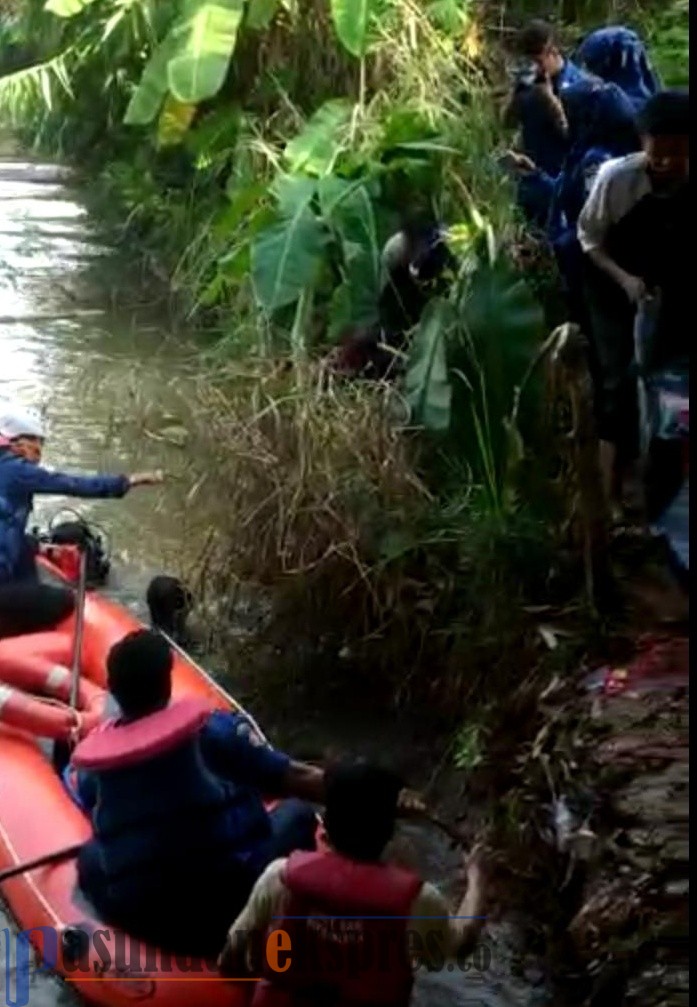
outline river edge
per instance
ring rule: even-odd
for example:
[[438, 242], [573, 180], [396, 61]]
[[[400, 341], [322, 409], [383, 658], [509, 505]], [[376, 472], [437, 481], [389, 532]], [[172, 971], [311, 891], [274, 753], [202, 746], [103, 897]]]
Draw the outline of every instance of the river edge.
[[[598, 1007], [623, 1003], [660, 1007], [687, 1003], [689, 972], [687, 965], [687, 853], [683, 845], [687, 806], [687, 665], [683, 669], [685, 682], [672, 691], [642, 692], [629, 700], [630, 715], [612, 700], [602, 701], [579, 686], [590, 667], [600, 664], [604, 648], [594, 638], [578, 665], [542, 719], [541, 732], [568, 731], [575, 736], [569, 765], [583, 768], [599, 809], [588, 826], [597, 836], [589, 863], [580, 863], [575, 852], [562, 848], [554, 827], [542, 830], [534, 856], [549, 857], [564, 893], [559, 905], [529, 916], [529, 905], [549, 903], [548, 877], [522, 879], [515, 871], [500, 870], [500, 861], [526, 859], [517, 841], [492, 849], [495, 904], [488, 940], [507, 961], [507, 970], [531, 987], [532, 1001]], [[444, 819], [459, 822], [466, 835], [488, 834], [494, 801], [520, 806], [520, 790], [538, 806], [527, 821], [524, 813], [517, 822], [521, 834], [539, 828], [541, 805], [550, 824], [554, 820], [555, 800], [547, 784], [540, 785], [536, 769], [511, 787], [487, 780], [489, 762], [507, 758], [512, 766], [529, 756], [530, 739], [508, 746], [505, 739], [492, 739], [491, 752], [473, 775], [452, 766], [453, 735], [412, 714], [397, 713], [393, 727], [387, 728], [383, 714], [361, 719], [361, 729], [357, 736], [353, 712], [328, 717], [326, 706], [310, 715], [304, 706], [274, 725], [273, 710], [262, 700], [261, 711], [279, 744], [305, 758], [326, 758], [346, 752], [384, 758], [385, 750], [412, 785], [426, 789], [433, 806]], [[666, 621], [685, 622], [687, 604], [663, 570], [654, 578], [650, 560], [645, 568], [640, 561], [622, 569], [629, 608], [648, 583], [642, 603], [627, 624], [610, 626], [604, 643], [610, 655], [619, 638], [629, 654], [649, 628], [662, 635]], [[647, 721], [654, 717], [661, 735], [665, 718], [678, 725], [673, 750], [646, 757]], [[458, 893], [456, 857], [440, 844], [440, 881], [453, 897]], [[433, 863], [433, 850], [439, 843], [418, 835], [411, 838], [415, 860], [407, 845], [406, 856], [412, 863]], [[608, 774], [607, 762], [597, 758], [597, 737], [603, 735], [604, 754], [629, 745], [630, 755], [620, 758], [622, 772]], [[559, 684], [552, 674], [536, 686], [539, 698]], [[229, 679], [244, 692], [249, 679], [232, 674]], [[604, 912], [615, 899], [625, 907], [614, 915]], [[644, 786], [653, 794], [650, 802], [639, 799]], [[517, 892], [512, 900], [499, 895], [502, 889]], [[617, 827], [618, 820], [631, 822], [632, 828]], [[668, 636], [681, 640], [680, 630]]]
[[[539, 730], [547, 729], [550, 740], [563, 726], [580, 721], [584, 726], [576, 736], [571, 766], [586, 762], [597, 745], [586, 694], [577, 694], [573, 679], [548, 693], [552, 702], [540, 700], [554, 680], [552, 673], [545, 681], [536, 682], [526, 702], [538, 707], [538, 722], [528, 739], [495, 737], [475, 772], [455, 771], [450, 762], [451, 737], [418, 715], [397, 715], [389, 728], [382, 713], [362, 720], [360, 732], [355, 731], [355, 713], [350, 711], [332, 720], [320, 708], [309, 718], [306, 705], [294, 710], [287, 708], [281, 718], [259, 708], [259, 716], [279, 745], [304, 756], [326, 756], [338, 747], [382, 756], [388, 748], [411, 783], [421, 787], [433, 783], [432, 798], [442, 815], [452, 820], [466, 816], [467, 831], [473, 834], [492, 817], [492, 806], [496, 801], [514, 807], [520, 832], [535, 829], [552, 814], [549, 787], [539, 782], [540, 753], [520, 777], [520, 759], [525, 763]], [[583, 955], [570, 964], [571, 951], [565, 932], [586, 900], [594, 882], [600, 886], [608, 872], [608, 844], [603, 837], [600, 859], [574, 887], [567, 883], [563, 906], [537, 913], [537, 919], [528, 919], [520, 911], [544, 895], [549, 900], [544, 875], [520, 880], [515, 869], [526, 856], [547, 857], [547, 868], [562, 886], [569, 868], [569, 855], [554, 848], [558, 845], [553, 832], [531, 844], [505, 843], [497, 823], [492, 833], [494, 859], [508, 858], [514, 871], [497, 869], [496, 890], [509, 888], [499, 903], [509, 905], [492, 929], [500, 938], [501, 956], [509, 959], [507, 971], [521, 973], [528, 991], [537, 987], [536, 1002], [549, 996], [544, 978], [559, 975], [559, 1003], [577, 1003], [579, 971], [596, 970], [588, 982], [596, 987], [583, 1002], [598, 1004], [610, 995], [608, 1002], [619, 1003], [617, 983], [627, 978], [639, 957], [635, 948], [632, 954], [613, 952], [598, 970], [596, 957], [584, 963]], [[453, 856], [445, 844], [431, 836], [423, 847], [423, 835], [410, 836], [417, 860], [437, 862], [444, 886], [456, 890], [458, 856]], [[673, 807], [676, 779], [667, 771], [653, 786], [662, 801]], [[250, 675], [225, 675], [226, 684], [246, 696]], [[564, 744], [547, 742], [541, 751], [554, 761]], [[631, 1003], [661, 1003], [640, 998], [649, 992], [649, 976]], [[562, 949], [562, 960], [541, 965], [554, 945]], [[613, 782], [611, 803], [622, 800], [622, 785]], [[636, 928], [621, 940], [636, 944], [640, 930]], [[638, 724], [630, 725], [629, 735], [640, 737], [641, 716]], [[587, 770], [592, 786], [600, 786], [593, 769]], [[628, 731], [618, 720], [609, 732]], [[603, 932], [607, 943], [613, 938], [612, 925]], [[573, 985], [567, 983], [569, 970], [576, 976]], [[519, 797], [525, 793], [530, 815]], [[641, 904], [648, 904], [639, 885]], [[619, 921], [619, 930], [627, 927], [626, 919]], [[636, 638], [636, 629], [629, 629], [628, 636]], [[639, 804], [635, 792], [629, 804]], [[435, 1007], [433, 996], [425, 1007]], [[602, 820], [590, 824], [597, 829]]]
[[[114, 335], [133, 330], [152, 340], [157, 335], [151, 323], [158, 317], [162, 297], [152, 298], [153, 285], [146, 281], [142, 299], [131, 280], [116, 279], [119, 259], [103, 258], [67, 275], [54, 251], [44, 217], [45, 198], [62, 200], [70, 210], [72, 239], [80, 241], [83, 226], [71, 212], [81, 201], [74, 190], [63, 189], [64, 181], [60, 178], [60, 192], [50, 192], [50, 166], [42, 163], [25, 172], [25, 158], [8, 166], [5, 179], [18, 185], [42, 221], [35, 234], [30, 213], [25, 225], [19, 190], [13, 194], [13, 209], [4, 232], [21, 245], [20, 261], [36, 256], [33, 266], [41, 259], [40, 275], [29, 277], [16, 302], [17, 319], [25, 319], [8, 332], [10, 352], [16, 355], [15, 373], [22, 379], [16, 389], [22, 396], [33, 395], [35, 384], [26, 381], [25, 366], [40, 368], [37, 373], [44, 381], [44, 366], [64, 338], [69, 340], [60, 353], [70, 357], [80, 385], [88, 358], [94, 351], [99, 369], [110, 359], [102, 342], [95, 342], [96, 329], [114, 324]], [[383, 757], [403, 768], [406, 780], [421, 783], [420, 769], [427, 765], [434, 737], [419, 724], [408, 726], [405, 718], [395, 717], [391, 729], [386, 728], [384, 714], [376, 711], [374, 719], [365, 717], [359, 732], [355, 717], [337, 718], [331, 725], [319, 709], [313, 727], [302, 717], [308, 712], [305, 704], [292, 715], [270, 702], [277, 716], [267, 719], [254, 703], [252, 708], [276, 743], [293, 751], [304, 745], [304, 754], [326, 754], [326, 739], [347, 750]], [[509, 964], [516, 941], [514, 929], [503, 927], [493, 929], [487, 944], [496, 943], [493, 965], [486, 975], [463, 977], [448, 973], [418, 977], [416, 1002], [424, 1007], [461, 1007], [475, 1002], [497, 1007], [513, 1002], [524, 1007], [533, 1003], [534, 990], [527, 980], [514, 977]], [[66, 417], [54, 401], [52, 434], [46, 462], [71, 467], [88, 467], [118, 460], [131, 464], [143, 454], [155, 464], [151, 441], [133, 446], [124, 454], [122, 442], [103, 449], [101, 425], [108, 421], [108, 410], [91, 415], [86, 405]], [[399, 841], [399, 854], [454, 897], [461, 895], [461, 851], [451, 851], [447, 840], [436, 830], [414, 825], [407, 827]], [[162, 559], [157, 545], [148, 545], [148, 554], [127, 549], [116, 554], [108, 593], [147, 620], [143, 602], [148, 570], [153, 574]], [[73, 1003], [70, 990], [39, 974], [32, 977], [32, 1003], [41, 1006]], [[250, 675], [224, 675], [213, 655], [205, 654], [205, 664], [219, 669], [220, 677], [233, 694], [244, 693]], [[27, 356], [21, 344], [23, 327], [30, 318], [39, 329], [32, 333], [32, 352]], [[89, 241], [106, 242], [108, 236], [97, 221], [89, 230]], [[3, 280], [26, 279], [12, 276], [11, 254], [2, 259]], [[104, 308], [104, 321], [95, 324], [81, 312]], [[77, 442], [63, 430], [67, 419], [76, 426]], [[70, 336], [71, 330], [84, 324], [84, 349], [79, 332]], [[119, 538], [128, 541], [128, 524], [120, 526]], [[110, 519], [104, 510], [96, 512], [101, 524]], [[118, 297], [118, 284], [126, 285], [126, 298]], [[157, 379], [159, 360], [155, 354], [152, 365]], [[56, 371], [50, 370], [48, 381], [56, 381]], [[68, 326], [48, 324], [66, 319]], [[87, 430], [91, 417], [96, 429]], [[165, 323], [165, 337], [169, 337], [169, 324]], [[96, 273], [99, 287], [91, 285]], [[135, 509], [134, 520], [144, 511]], [[13, 392], [11, 379], [6, 391]]]
[[[688, 1003], [689, 973], [687, 966], [687, 856], [683, 828], [687, 817], [687, 665], [681, 666], [681, 684], [672, 690], [642, 691], [629, 699], [630, 714], [612, 699], [601, 700], [579, 684], [617, 645], [629, 655], [649, 629], [664, 635], [666, 622], [685, 623], [688, 607], [671, 578], [641, 561], [621, 565], [628, 608], [635, 607], [626, 624], [610, 626], [602, 646], [595, 637], [578, 661], [578, 671], [560, 684], [554, 672], [534, 685], [539, 705], [559, 691], [543, 715], [539, 733], [575, 736], [566, 766], [582, 767], [598, 808], [586, 823], [595, 836], [591, 858], [584, 862], [560, 838], [553, 825], [556, 808], [547, 770], [541, 787], [536, 766], [509, 788], [490, 767], [504, 757], [513, 766], [528, 759], [532, 740], [494, 738], [478, 769], [469, 773], [452, 766], [453, 736], [414, 714], [397, 713], [391, 729], [381, 714], [362, 719], [359, 734], [352, 711], [328, 717], [326, 705], [309, 716], [307, 707], [300, 707], [277, 723], [270, 706], [262, 700], [261, 714], [281, 746], [306, 758], [326, 758], [346, 752], [384, 758], [386, 750], [410, 784], [426, 789], [434, 808], [445, 819], [459, 822], [467, 836], [492, 835], [494, 909], [488, 937], [507, 960], [507, 970], [531, 987], [532, 1001], [598, 1007], [623, 1003], [657, 1006]], [[491, 805], [498, 801], [519, 808], [521, 791], [535, 807], [528, 820], [523, 813], [517, 823], [520, 834], [538, 830], [534, 859], [548, 857], [564, 893], [559, 905], [529, 916], [529, 906], [549, 903], [548, 877], [524, 878], [516, 871], [526, 854], [517, 841], [495, 844], [498, 825], [491, 829]], [[662, 734], [666, 717], [675, 728], [673, 749], [646, 756], [648, 718]], [[440, 839], [440, 872], [443, 885], [454, 896], [458, 891], [456, 858]], [[432, 861], [420, 835], [411, 838], [415, 860], [407, 847], [406, 857], [414, 863]], [[625, 745], [631, 753], [620, 758], [622, 772], [608, 774], [607, 754]], [[229, 679], [244, 692], [248, 679], [232, 674]], [[608, 916], [605, 909], [616, 900], [624, 909]], [[605, 761], [596, 753], [599, 733], [603, 738]], [[644, 786], [653, 794], [649, 802], [639, 799]], [[541, 807], [549, 828], [539, 830]], [[679, 629], [667, 633], [674, 640], [684, 639]], [[502, 889], [517, 893], [512, 900], [500, 895]], [[514, 869], [499, 870], [507, 859]], [[555, 746], [546, 755], [554, 762]]]

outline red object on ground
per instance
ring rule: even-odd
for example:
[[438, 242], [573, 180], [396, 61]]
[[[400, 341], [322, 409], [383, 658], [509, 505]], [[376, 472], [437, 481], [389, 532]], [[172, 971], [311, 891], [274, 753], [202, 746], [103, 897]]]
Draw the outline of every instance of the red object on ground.
[[644, 693], [652, 691], [664, 691], [687, 686], [689, 681], [689, 640], [682, 637], [656, 637], [649, 635], [640, 638], [637, 642], [637, 656], [625, 666], [608, 668], [605, 672], [603, 691], [605, 695], [612, 696], [627, 693]]

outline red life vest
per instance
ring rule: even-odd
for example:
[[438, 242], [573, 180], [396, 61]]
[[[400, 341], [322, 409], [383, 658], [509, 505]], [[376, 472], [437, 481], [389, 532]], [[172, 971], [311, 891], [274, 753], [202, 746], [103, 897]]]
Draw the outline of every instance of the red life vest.
[[166, 708], [126, 724], [119, 724], [118, 718], [113, 718], [101, 724], [76, 747], [71, 760], [74, 767], [98, 771], [129, 768], [167, 753], [196, 736], [211, 712], [207, 704], [198, 698], [186, 698], [170, 703]]
[[282, 920], [275, 921], [270, 930], [283, 930], [290, 936], [291, 950], [286, 957], [279, 954], [279, 965], [290, 959], [290, 965], [285, 973], [273, 971], [267, 961], [263, 980], [256, 989], [251, 1007], [408, 1007], [413, 985], [413, 974], [407, 946], [407, 923], [422, 882], [414, 873], [392, 865], [359, 863], [333, 852], [296, 852], [290, 856], [282, 879], [291, 896]]

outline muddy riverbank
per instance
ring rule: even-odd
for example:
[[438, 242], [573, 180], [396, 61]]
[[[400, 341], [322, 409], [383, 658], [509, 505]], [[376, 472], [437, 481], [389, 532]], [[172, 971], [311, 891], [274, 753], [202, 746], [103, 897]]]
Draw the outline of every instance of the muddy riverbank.
[[[108, 291], [119, 287], [109, 240], [90, 217], [63, 169], [7, 153], [0, 161], [0, 353], [0, 396], [45, 407], [50, 428], [45, 461], [56, 468], [128, 471], [159, 466], [175, 473], [182, 467], [179, 449], [159, 438], [130, 439], [121, 421], [130, 400], [155, 402], [166, 425], [169, 405], [168, 388], [176, 383], [179, 395], [199, 346], [172, 334], [166, 322], [154, 320], [152, 310], [131, 311], [116, 307]], [[144, 589], [154, 572], [178, 570], [181, 527], [167, 515], [181, 513], [182, 495], [189, 490], [176, 477], [157, 494], [132, 495], [120, 503], [78, 501], [78, 511], [108, 531], [114, 564], [108, 591], [144, 618]], [[441, 751], [416, 717], [386, 725], [382, 715], [348, 710], [329, 721], [318, 709], [304, 717], [275, 715], [271, 736], [303, 755], [339, 749], [373, 753], [398, 765], [416, 786], [426, 784], [450, 739], [444, 738]], [[417, 1002], [427, 1007], [531, 1005], [539, 1003], [539, 969], [532, 982], [512, 974], [510, 963], [517, 937], [509, 925], [491, 928], [492, 961], [486, 971], [418, 977]], [[460, 855], [438, 831], [413, 826], [407, 832], [408, 854], [429, 878], [457, 896]], [[48, 977], [36, 975], [32, 987], [32, 1007], [73, 1004], [72, 993]], [[50, 499], [38, 504], [35, 519], [43, 525], [75, 502]], [[4, 990], [7, 977], [5, 962], [0, 961], [0, 990]], [[122, 290], [115, 303], [130, 303]], [[0, 926], [12, 925], [0, 911]], [[240, 689], [253, 685], [239, 676]]]

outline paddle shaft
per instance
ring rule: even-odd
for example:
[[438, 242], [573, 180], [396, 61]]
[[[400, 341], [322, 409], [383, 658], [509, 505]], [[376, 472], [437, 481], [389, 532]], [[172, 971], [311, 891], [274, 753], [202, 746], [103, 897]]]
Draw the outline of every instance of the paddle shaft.
[[75, 857], [79, 852], [83, 844], [79, 843], [62, 849], [22, 863], [13, 866], [0, 871], [0, 884], [16, 876], [41, 867]]
[[79, 578], [76, 605], [76, 619], [73, 655], [71, 672], [70, 705], [72, 709], [77, 709], [79, 690], [81, 657], [84, 628], [84, 616], [86, 592], [87, 568], [87, 556], [86, 549], [82, 548], [80, 552]]

